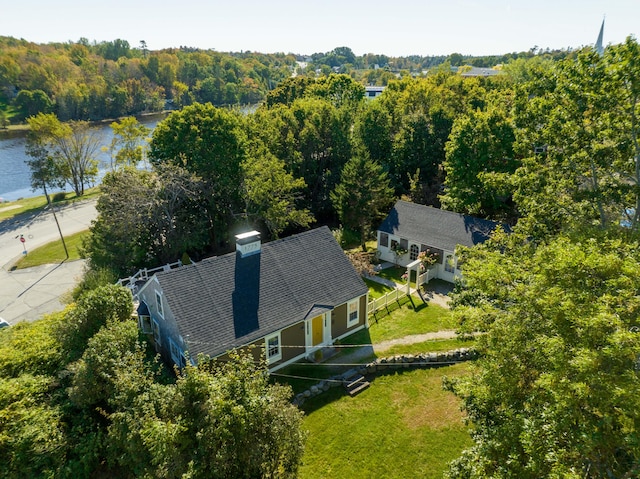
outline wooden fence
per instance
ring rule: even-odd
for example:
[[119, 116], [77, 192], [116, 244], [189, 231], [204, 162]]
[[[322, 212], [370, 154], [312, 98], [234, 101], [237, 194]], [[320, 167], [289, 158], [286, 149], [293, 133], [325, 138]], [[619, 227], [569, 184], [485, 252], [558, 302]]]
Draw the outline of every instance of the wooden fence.
[[368, 303], [367, 308], [367, 314], [370, 315], [374, 314], [383, 309], [387, 309], [391, 303], [398, 302], [402, 298], [410, 294], [410, 283], [408, 282], [405, 286], [399, 287], [392, 291], [379, 298], [373, 300]]
[[[411, 294], [411, 281], [407, 281], [407, 285], [400, 285], [394, 290], [377, 299], [370, 301], [367, 305], [367, 314], [372, 315], [383, 309], [388, 310], [390, 304], [397, 303], [402, 298]], [[423, 273], [417, 276], [416, 287], [418, 288], [434, 277], [432, 269], [428, 269]]]

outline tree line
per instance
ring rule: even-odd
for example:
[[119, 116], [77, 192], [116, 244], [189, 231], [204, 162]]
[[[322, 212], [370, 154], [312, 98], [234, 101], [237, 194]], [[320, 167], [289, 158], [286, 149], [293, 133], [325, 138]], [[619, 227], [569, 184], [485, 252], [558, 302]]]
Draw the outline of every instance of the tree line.
[[254, 104], [261, 100], [274, 85], [291, 75], [295, 60], [292, 55], [248, 53], [236, 54], [178, 48], [150, 52], [143, 41], [140, 48], [132, 48], [125, 39], [96, 43], [81, 38], [78, 42], [38, 44], [9, 37], [0, 37], [0, 108], [5, 124], [8, 120], [19, 122], [39, 113], [54, 113], [60, 121], [77, 120], [98, 120], [161, 111], [166, 108], [178, 108], [196, 102], [210, 102], [217, 105]]
[[39, 113], [53, 113], [62, 121], [80, 121], [108, 119], [178, 108], [195, 103], [211, 103], [215, 106], [257, 104], [283, 80], [295, 74], [314, 77], [318, 74], [343, 73], [364, 84], [384, 85], [400, 76], [422, 76], [429, 70], [465, 64], [484, 66], [504, 64], [516, 59], [537, 56], [557, 59], [573, 53], [570, 51], [529, 51], [493, 57], [471, 57], [459, 55], [394, 57], [372, 54], [357, 56], [347, 47], [338, 47], [329, 52], [317, 53], [307, 56], [280, 53], [266, 54], [255, 52], [220, 52], [183, 47], [152, 51], [143, 40], [139, 46], [132, 46], [124, 40], [92, 42], [84, 37], [75, 42], [39, 44], [0, 35], [0, 127], [12, 122], [20, 122]]

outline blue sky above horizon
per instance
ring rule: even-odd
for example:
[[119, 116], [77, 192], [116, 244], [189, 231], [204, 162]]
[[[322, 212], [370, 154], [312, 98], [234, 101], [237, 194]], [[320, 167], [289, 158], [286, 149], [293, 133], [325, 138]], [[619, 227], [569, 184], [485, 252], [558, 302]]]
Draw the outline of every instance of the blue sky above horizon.
[[138, 47], [143, 39], [151, 50], [173, 47], [187, 46], [220, 51], [253, 51], [265, 53], [279, 52], [305, 54], [328, 51], [341, 46], [349, 47], [358, 55], [373, 53], [392, 56], [461, 54], [474, 56], [526, 51], [536, 46], [543, 49], [577, 48], [595, 43], [602, 20], [605, 16], [604, 45], [622, 43], [628, 35], [640, 37], [640, 0], [580, 0], [539, 0], [535, 2], [520, 0], [401, 0], [394, 2], [347, 0], [287, 0], [257, 1], [183, 0], [179, 2], [139, 0], [116, 0], [97, 2], [89, 0], [0, 0], [0, 9], [3, 19], [0, 35], [20, 38], [39, 43], [75, 41], [83, 37], [91, 41], [127, 40], [132, 47]]

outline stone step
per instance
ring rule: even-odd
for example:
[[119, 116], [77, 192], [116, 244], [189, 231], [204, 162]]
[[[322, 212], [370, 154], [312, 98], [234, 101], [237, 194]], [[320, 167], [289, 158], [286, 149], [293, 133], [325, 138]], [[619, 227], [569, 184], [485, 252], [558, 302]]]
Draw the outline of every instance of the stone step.
[[364, 376], [358, 374], [350, 377], [344, 381], [345, 390], [346, 389], [350, 396], [354, 396], [360, 392], [366, 389], [370, 386], [370, 383], [366, 380]]

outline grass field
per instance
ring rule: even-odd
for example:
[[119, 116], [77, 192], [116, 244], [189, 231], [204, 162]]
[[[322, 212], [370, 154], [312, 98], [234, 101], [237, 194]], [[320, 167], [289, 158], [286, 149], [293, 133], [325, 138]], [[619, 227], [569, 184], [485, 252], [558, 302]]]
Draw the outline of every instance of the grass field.
[[[27, 213], [35, 213], [44, 208], [47, 204], [45, 196], [36, 196], [21, 199], [14, 201], [0, 203], [0, 221], [10, 219], [20, 214]], [[92, 199], [99, 195], [99, 187], [89, 189], [85, 190], [85, 194], [81, 197], [77, 197], [74, 193], [65, 193], [65, 199], [53, 202], [55, 206], [59, 206], [77, 201]], [[53, 195], [50, 195], [52, 199], [53, 201]]]
[[387, 479], [422, 478], [440, 478], [451, 460], [455, 459], [472, 442], [463, 421], [459, 399], [442, 389], [442, 376], [457, 377], [469, 373], [469, 363], [435, 369], [406, 371], [398, 374], [377, 377], [368, 389], [354, 397], [346, 396], [336, 397], [342, 388], [336, 388], [305, 403], [306, 416], [303, 424], [309, 435], [299, 479], [334, 478], [383, 478]]
[[[23, 256], [14, 266], [14, 269], [20, 269], [38, 266], [44, 264], [60, 263], [66, 258], [62, 241], [58, 240], [29, 251], [27, 255]], [[79, 248], [81, 247], [83, 238], [90, 234], [89, 229], [69, 236], [65, 236], [65, 241], [69, 255], [69, 260], [75, 260], [80, 259]]]

